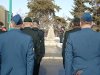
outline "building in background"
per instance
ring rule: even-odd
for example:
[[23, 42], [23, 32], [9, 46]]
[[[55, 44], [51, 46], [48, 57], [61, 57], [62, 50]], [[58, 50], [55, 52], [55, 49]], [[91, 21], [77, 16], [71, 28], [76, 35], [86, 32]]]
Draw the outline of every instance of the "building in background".
[[1, 20], [4, 24], [4, 26], [8, 28], [8, 17], [9, 11], [6, 10], [5, 7], [4, 7], [0, 5], [0, 22]]

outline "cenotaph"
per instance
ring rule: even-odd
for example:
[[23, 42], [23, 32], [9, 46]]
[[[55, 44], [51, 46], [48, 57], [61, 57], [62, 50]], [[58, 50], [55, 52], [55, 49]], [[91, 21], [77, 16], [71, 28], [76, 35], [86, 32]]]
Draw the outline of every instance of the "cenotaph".
[[45, 39], [45, 45], [50, 46], [56, 46], [57, 42], [55, 41], [55, 37], [54, 30], [53, 26], [50, 26], [48, 32], [47, 37]]

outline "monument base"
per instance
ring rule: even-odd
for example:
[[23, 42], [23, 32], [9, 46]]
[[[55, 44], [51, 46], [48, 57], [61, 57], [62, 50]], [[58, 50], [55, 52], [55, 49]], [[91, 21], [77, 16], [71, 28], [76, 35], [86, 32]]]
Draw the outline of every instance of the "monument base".
[[[57, 44], [58, 43], [54, 40], [50, 39], [49, 40], [46, 36], [45, 41], [45, 46], [56, 46]], [[55, 39], [55, 38], [54, 37], [54, 39]]]
[[54, 41], [45, 41], [45, 46], [57, 46], [57, 43]]

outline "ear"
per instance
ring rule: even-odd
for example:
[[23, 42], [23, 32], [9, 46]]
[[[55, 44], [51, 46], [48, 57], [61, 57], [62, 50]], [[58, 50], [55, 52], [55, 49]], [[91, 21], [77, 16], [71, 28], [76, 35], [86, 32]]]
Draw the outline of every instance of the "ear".
[[33, 25], [33, 23], [31, 21], [31, 25]]
[[82, 22], [80, 22], [80, 26], [82, 26]]
[[10, 24], [10, 28], [14, 27], [14, 23], [12, 21]]
[[24, 22], [21, 26], [21, 28], [24, 28]]
[[10, 26], [12, 28], [14, 28], [16, 24], [14, 23], [16, 22], [11, 21]]

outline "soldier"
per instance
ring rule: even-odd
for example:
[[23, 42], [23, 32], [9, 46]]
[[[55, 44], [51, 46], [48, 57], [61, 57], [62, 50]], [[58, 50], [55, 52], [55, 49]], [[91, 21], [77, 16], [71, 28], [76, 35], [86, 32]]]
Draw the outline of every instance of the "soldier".
[[12, 21], [10, 25], [11, 29], [11, 30], [5, 33], [0, 35], [0, 56], [1, 60], [0, 60], [1, 62], [0, 67], [1, 65], [0, 75], [32, 75], [34, 63], [34, 56], [33, 47], [34, 49], [33, 45], [32, 38], [29, 36], [23, 33], [22, 32], [20, 29], [22, 25], [22, 20], [19, 14], [15, 15], [12, 19]]

